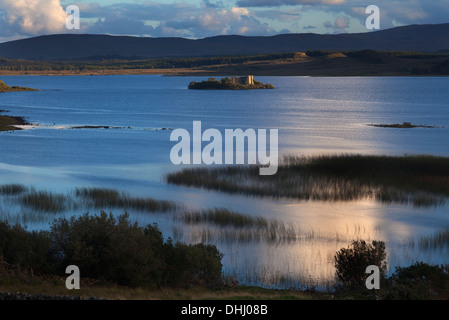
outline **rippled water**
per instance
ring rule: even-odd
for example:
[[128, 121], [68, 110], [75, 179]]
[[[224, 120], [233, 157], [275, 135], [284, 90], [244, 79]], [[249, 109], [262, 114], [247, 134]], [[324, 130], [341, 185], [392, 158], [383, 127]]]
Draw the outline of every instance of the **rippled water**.
[[[19, 183], [45, 190], [68, 192], [77, 187], [95, 186], [119, 189], [137, 196], [173, 200], [195, 208], [224, 207], [244, 213], [278, 219], [295, 227], [302, 236], [297, 241], [270, 244], [263, 241], [247, 244], [221, 241], [208, 237], [225, 253], [223, 270], [245, 282], [279, 286], [296, 286], [298, 281], [325, 284], [333, 278], [333, 254], [356, 238], [387, 241], [390, 267], [414, 263], [416, 259], [438, 263], [449, 263], [447, 250], [423, 251], [410, 244], [411, 240], [449, 226], [448, 207], [420, 209], [399, 205], [386, 205], [371, 201], [331, 203], [265, 199], [231, 195], [170, 185], [164, 183], [163, 174], [182, 168], [170, 163], [170, 151], [174, 144], [170, 139], [171, 129], [182, 128], [192, 131], [192, 121], [201, 120], [203, 129], [214, 128], [219, 130], [241, 128], [279, 129], [279, 154], [312, 155], [334, 153], [393, 154], [429, 154], [449, 156], [449, 89], [449, 78], [363, 78], [256, 77], [259, 81], [272, 83], [276, 90], [236, 91], [199, 91], [186, 89], [190, 81], [204, 79], [193, 77], [132, 76], [48, 76], [6, 76], [1, 79], [7, 84], [38, 88], [42, 91], [6, 93], [0, 94], [0, 110], [7, 110], [10, 115], [22, 116], [39, 126], [28, 130], [0, 133], [0, 184]], [[205, 227], [190, 228], [165, 215], [131, 212], [132, 216], [143, 224], [157, 221], [167, 236], [175, 236], [184, 241], [200, 241], [205, 235]], [[380, 128], [369, 125], [404, 122], [437, 127], [408, 129]], [[4, 199], [0, 207], [0, 214], [13, 216], [19, 208]], [[70, 129], [75, 126], [109, 126], [109, 129]], [[30, 222], [30, 227], [46, 228], [48, 221]]]

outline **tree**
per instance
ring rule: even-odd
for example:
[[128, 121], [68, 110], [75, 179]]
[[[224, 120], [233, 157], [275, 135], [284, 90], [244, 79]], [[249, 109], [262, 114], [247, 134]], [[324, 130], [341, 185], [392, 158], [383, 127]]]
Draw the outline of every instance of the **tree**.
[[368, 275], [365, 273], [366, 269], [369, 265], [376, 265], [379, 269], [381, 278], [385, 277], [387, 270], [386, 256], [385, 243], [381, 241], [373, 241], [369, 244], [362, 240], [357, 240], [352, 242], [351, 246], [347, 248], [343, 248], [335, 254], [335, 259], [336, 275], [338, 280], [342, 282], [343, 286], [351, 289], [364, 288], [366, 279]]

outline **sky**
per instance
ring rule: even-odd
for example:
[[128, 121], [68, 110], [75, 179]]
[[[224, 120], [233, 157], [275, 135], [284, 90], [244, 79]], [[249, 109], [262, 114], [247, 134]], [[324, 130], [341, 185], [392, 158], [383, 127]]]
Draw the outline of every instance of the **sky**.
[[[286, 33], [315, 33], [326, 34], [364, 32], [372, 32], [365, 27], [365, 21], [371, 15], [364, 12], [369, 5], [378, 5], [380, 12], [380, 29], [413, 24], [432, 24], [449, 22], [449, 0], [413, 0], [409, 1], [397, 0], [224, 0], [93, 0], [72, 1], [68, 0], [0, 0], [0, 42], [48, 34], [65, 33], [83, 33], [159, 37], [182, 37], [195, 39], [219, 35], [228, 35], [232, 34], [258, 36], [265, 36]], [[79, 8], [80, 24], [79, 29], [67, 29], [66, 22], [70, 17], [66, 10], [69, 5], [75, 5]]]

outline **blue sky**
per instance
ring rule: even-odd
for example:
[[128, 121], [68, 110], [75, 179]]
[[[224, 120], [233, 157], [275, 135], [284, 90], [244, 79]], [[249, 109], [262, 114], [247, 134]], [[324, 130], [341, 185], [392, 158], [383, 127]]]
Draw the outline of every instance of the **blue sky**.
[[[365, 27], [365, 21], [368, 16], [364, 9], [369, 5], [377, 5], [380, 9], [382, 29], [411, 24], [444, 23], [449, 22], [449, 0], [414, 0], [410, 1], [394, 0], [279, 0], [150, 0], [81, 0], [77, 1], [65, 0], [0, 0], [0, 41], [4, 41], [45, 34], [62, 33], [88, 33], [158, 37], [167, 36], [176, 36], [190, 38], [201, 38], [225, 34], [256, 35], [263, 36], [284, 33], [302, 33], [306, 32], [321, 33], [369, 32]], [[68, 5], [77, 5], [80, 10], [81, 21], [80, 30], [66, 30], [65, 23], [67, 16], [65, 10]]]

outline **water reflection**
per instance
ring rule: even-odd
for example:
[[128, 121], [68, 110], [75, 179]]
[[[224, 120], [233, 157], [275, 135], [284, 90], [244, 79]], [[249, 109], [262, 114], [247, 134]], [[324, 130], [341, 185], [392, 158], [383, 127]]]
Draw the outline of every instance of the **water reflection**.
[[[446, 128], [402, 130], [367, 126], [374, 123], [401, 123], [405, 121], [426, 125], [449, 126], [449, 114], [446, 109], [449, 96], [447, 78], [346, 78], [260, 77], [259, 81], [273, 83], [277, 89], [269, 92], [193, 92], [185, 89], [191, 80], [182, 77], [134, 76], [114, 77], [12, 77], [7, 83], [43, 89], [26, 95], [12, 94], [1, 96], [0, 109], [9, 110], [11, 115], [26, 116], [28, 120], [50, 126], [101, 125], [124, 127], [130, 126], [131, 130], [59, 130], [42, 127], [27, 131], [0, 134], [0, 184], [19, 183], [57, 192], [69, 192], [77, 187], [98, 187], [119, 189], [136, 196], [172, 200], [194, 209], [221, 207], [247, 214], [281, 221], [298, 230], [298, 239], [276, 243], [264, 241], [235, 242], [212, 238], [218, 233], [211, 225], [189, 226], [173, 219], [172, 215], [130, 211], [131, 217], [143, 224], [158, 222], [165, 236], [196, 242], [208, 231], [210, 241], [216, 244], [224, 254], [224, 271], [243, 282], [290, 287], [301, 283], [325, 285], [334, 279], [333, 257], [336, 251], [357, 239], [386, 241], [390, 271], [394, 266], [412, 264], [417, 259], [434, 263], [449, 263], [447, 250], [433, 249], [424, 250], [410, 241], [449, 226], [446, 207], [416, 209], [409, 206], [382, 204], [371, 199], [348, 202], [323, 202], [279, 200], [228, 194], [165, 184], [163, 174], [180, 169], [170, 164], [169, 157], [171, 145], [168, 131], [150, 131], [143, 128], [184, 128], [190, 130], [193, 121], [201, 120], [206, 128], [279, 128], [280, 154], [308, 155], [344, 153], [384, 154], [424, 153], [449, 156], [447, 145], [449, 132]], [[23, 211], [7, 199], [2, 199], [0, 213], [4, 216]], [[50, 220], [34, 222], [37, 228], [45, 228]], [[60, 215], [81, 214], [86, 210], [80, 209], [75, 212], [65, 212]], [[121, 214], [123, 210], [113, 209], [113, 213]]]

